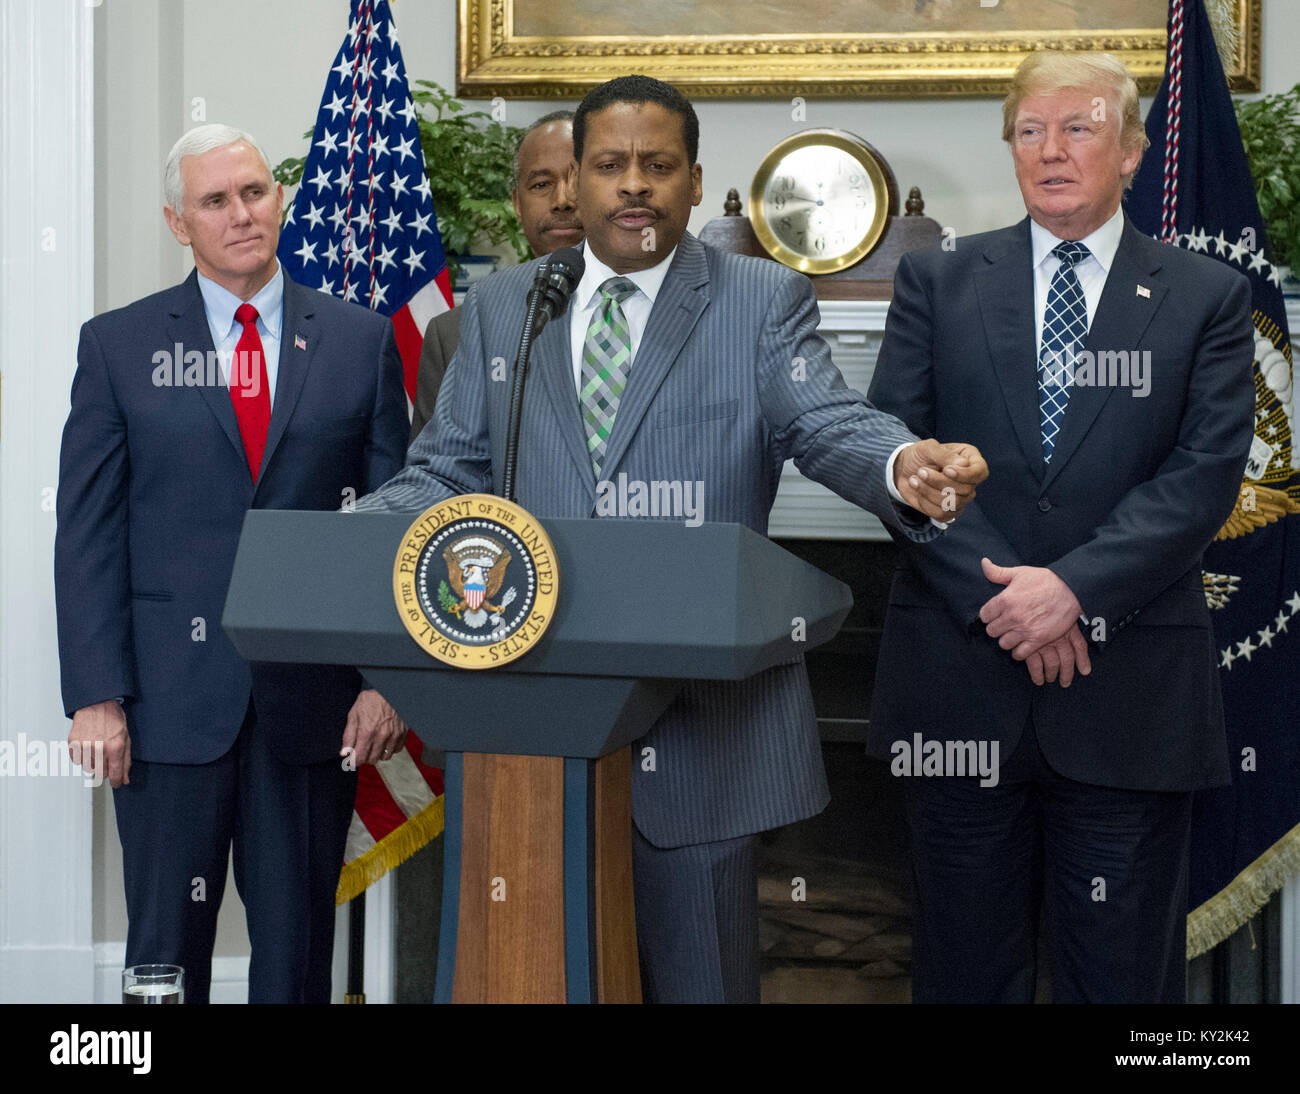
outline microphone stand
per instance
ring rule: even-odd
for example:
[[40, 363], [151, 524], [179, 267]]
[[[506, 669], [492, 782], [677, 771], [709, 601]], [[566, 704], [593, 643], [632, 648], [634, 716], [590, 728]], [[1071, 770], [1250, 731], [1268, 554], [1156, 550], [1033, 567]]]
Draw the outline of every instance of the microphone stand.
[[513, 373], [503, 470], [502, 496], [509, 501], [516, 502], [515, 485], [524, 393], [533, 342], [550, 319], [564, 314], [570, 297], [582, 275], [584, 261], [581, 253], [572, 248], [563, 248], [553, 254], [538, 268], [533, 285], [527, 296], [527, 307]]
[[508, 501], [515, 502], [515, 478], [524, 393], [536, 323], [543, 292], [535, 285], [528, 294], [526, 313], [513, 372], [513, 381], [509, 407], [506, 450], [504, 460], [502, 495]]

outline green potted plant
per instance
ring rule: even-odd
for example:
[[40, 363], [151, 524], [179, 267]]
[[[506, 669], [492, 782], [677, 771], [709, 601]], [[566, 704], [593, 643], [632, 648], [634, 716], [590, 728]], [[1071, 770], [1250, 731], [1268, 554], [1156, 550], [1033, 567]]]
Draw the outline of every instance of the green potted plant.
[[1293, 280], [1300, 260], [1300, 83], [1289, 91], [1263, 97], [1253, 101], [1234, 100], [1234, 106], [1255, 185], [1259, 204], [1271, 246], [1273, 262], [1280, 266], [1290, 266]]
[[[434, 81], [415, 80], [411, 96], [416, 109], [426, 173], [451, 277], [454, 283], [474, 248], [508, 248], [521, 262], [532, 255], [514, 211], [509, 195], [513, 186], [514, 150], [524, 130], [502, 124], [485, 111], [470, 111]], [[273, 178], [287, 186], [300, 182], [306, 157], [285, 159], [273, 168]], [[311, 130], [304, 135], [310, 141]]]

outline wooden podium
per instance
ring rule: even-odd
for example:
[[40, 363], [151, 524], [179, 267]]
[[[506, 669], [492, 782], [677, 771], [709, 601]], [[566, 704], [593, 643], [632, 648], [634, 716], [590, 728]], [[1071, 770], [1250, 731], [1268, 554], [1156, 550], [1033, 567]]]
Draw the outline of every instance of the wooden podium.
[[[355, 665], [428, 745], [447, 750], [443, 905], [435, 1002], [632, 1002], [640, 999], [632, 886], [630, 799], [634, 741], [646, 734], [686, 680], [739, 680], [786, 661], [834, 637], [853, 601], [847, 587], [741, 525], [617, 519], [544, 520], [560, 571], [559, 600], [551, 626], [528, 654], [499, 668], [471, 672], [434, 660], [407, 634], [393, 595], [393, 562], [415, 515], [250, 510], [246, 516], [222, 622], [238, 652], [248, 660]], [[681, 566], [683, 558], [708, 558], [708, 566]]]

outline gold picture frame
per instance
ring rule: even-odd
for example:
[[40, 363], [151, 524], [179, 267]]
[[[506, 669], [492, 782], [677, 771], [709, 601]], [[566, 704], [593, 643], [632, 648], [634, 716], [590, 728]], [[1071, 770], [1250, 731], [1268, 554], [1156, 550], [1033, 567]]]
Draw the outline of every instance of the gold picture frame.
[[[692, 97], [921, 97], [1003, 95], [1016, 66], [1028, 51], [1041, 48], [1108, 50], [1125, 60], [1145, 94], [1158, 87], [1165, 60], [1164, 15], [1155, 26], [1133, 28], [1115, 15], [1115, 26], [1091, 26], [1084, 30], [1046, 26], [1033, 31], [981, 30], [867, 33], [835, 29], [835, 21], [852, 22], [841, 13], [874, 9], [882, 19], [902, 20], [897, 11], [953, 12], [948, 22], [977, 25], [1029, 11], [1040, 24], [1061, 8], [1061, 0], [999, 0], [985, 8], [972, 3], [953, 8], [901, 5], [889, 0], [794, 0], [787, 4], [716, 5], [705, 0], [656, 0], [600, 5], [539, 0], [457, 0], [457, 95], [470, 98], [580, 98], [588, 89], [618, 75], [641, 71], [669, 82]], [[1233, 91], [1259, 91], [1261, 0], [1208, 0], [1227, 27], [1225, 67]], [[759, 19], [764, 11], [779, 21], [799, 19], [800, 31], [721, 33], [720, 22]], [[1117, 0], [1078, 0], [1078, 21], [1097, 20], [1099, 10], [1132, 10]], [[707, 33], [674, 33], [679, 26], [706, 27]], [[951, 5], [954, 0], [923, 0], [923, 4]]]

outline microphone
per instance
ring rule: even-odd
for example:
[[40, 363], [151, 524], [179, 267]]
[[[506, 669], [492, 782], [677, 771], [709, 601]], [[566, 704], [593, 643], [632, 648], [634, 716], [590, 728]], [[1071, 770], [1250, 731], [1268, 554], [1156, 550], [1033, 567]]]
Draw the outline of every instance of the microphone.
[[576, 248], [566, 247], [553, 252], [537, 271], [533, 286], [527, 297], [529, 308], [533, 307], [535, 299], [537, 308], [531, 333], [534, 339], [538, 336], [547, 322], [563, 314], [572, 293], [581, 279], [585, 268], [585, 262], [582, 252]]
[[571, 295], [581, 279], [585, 266], [583, 254], [576, 248], [566, 247], [553, 252], [538, 266], [533, 285], [526, 297], [527, 306], [515, 363], [509, 407], [501, 495], [511, 502], [515, 501], [515, 481], [524, 392], [533, 341], [548, 321], [565, 313]]

